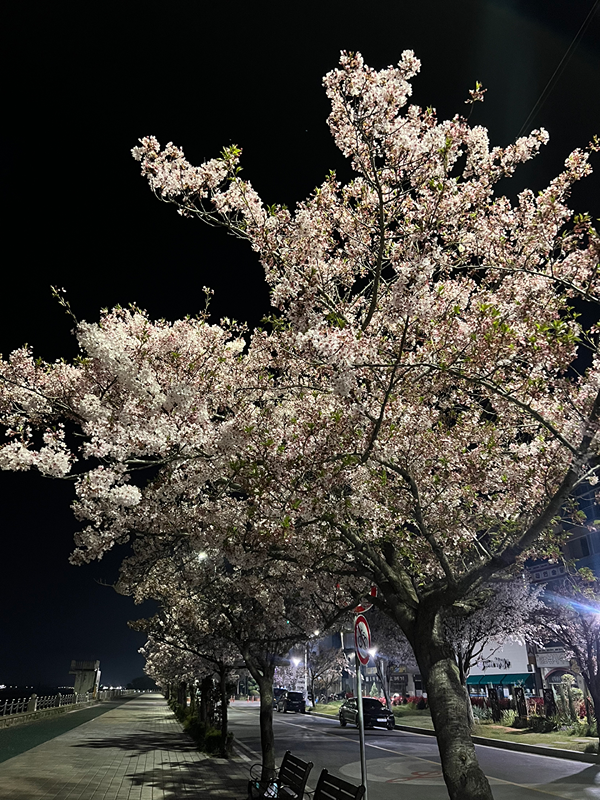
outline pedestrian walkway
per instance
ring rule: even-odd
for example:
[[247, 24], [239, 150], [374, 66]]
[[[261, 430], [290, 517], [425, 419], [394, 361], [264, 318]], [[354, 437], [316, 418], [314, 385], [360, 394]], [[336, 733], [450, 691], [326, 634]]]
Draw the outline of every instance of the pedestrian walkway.
[[210, 758], [198, 752], [168, 707], [161, 694], [146, 694], [119, 705], [113, 705], [109, 711], [91, 720], [82, 719], [82, 724], [0, 763], [0, 800], [173, 800], [212, 799], [243, 800], [246, 794], [247, 763], [237, 756], [227, 759]]

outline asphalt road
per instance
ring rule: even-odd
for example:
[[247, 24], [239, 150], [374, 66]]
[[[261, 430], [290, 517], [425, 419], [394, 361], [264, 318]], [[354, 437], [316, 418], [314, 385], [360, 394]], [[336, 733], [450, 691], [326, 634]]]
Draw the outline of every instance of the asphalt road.
[[[369, 800], [447, 800], [447, 793], [442, 775], [435, 737], [381, 729], [365, 731]], [[600, 800], [600, 766], [563, 759], [512, 752], [490, 747], [476, 746], [479, 761], [490, 781], [495, 800], [549, 800], [553, 798], [566, 798], [570, 800]], [[320, 771], [324, 768], [356, 784], [360, 783], [358, 731], [353, 725], [342, 729], [337, 721], [309, 715], [274, 713], [276, 756], [280, 759], [288, 748], [299, 757], [314, 763], [307, 788], [314, 789]], [[246, 753], [252, 751], [256, 761], [260, 761], [258, 706], [235, 704], [230, 709], [230, 727]]]

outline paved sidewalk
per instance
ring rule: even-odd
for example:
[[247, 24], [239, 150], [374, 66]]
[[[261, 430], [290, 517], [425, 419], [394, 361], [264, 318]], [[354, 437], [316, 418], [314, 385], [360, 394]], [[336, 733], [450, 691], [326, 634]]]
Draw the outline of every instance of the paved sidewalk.
[[247, 762], [238, 756], [227, 759], [210, 758], [198, 752], [168, 707], [162, 695], [146, 694], [140, 696], [0, 764], [0, 800], [180, 800], [245, 799], [248, 772]]

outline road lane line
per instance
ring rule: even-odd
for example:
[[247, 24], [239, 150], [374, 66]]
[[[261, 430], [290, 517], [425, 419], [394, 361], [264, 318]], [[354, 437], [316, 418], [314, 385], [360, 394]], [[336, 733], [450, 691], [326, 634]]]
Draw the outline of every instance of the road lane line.
[[[569, 795], [559, 794], [539, 785], [523, 784], [489, 775], [487, 777], [502, 784], [509, 785], [553, 797], [563, 798], [561, 800], [572, 800]], [[365, 746], [391, 753], [396, 757], [400, 756], [404, 758], [412, 758], [441, 768], [441, 764], [436, 761], [412, 754], [408, 755], [391, 749], [370, 743], [365, 742]], [[277, 718], [277, 721], [287, 726], [301, 728], [309, 731], [312, 730], [308, 725], [291, 722]], [[355, 743], [358, 747], [358, 741], [348, 739], [333, 731], [325, 731], [323, 735], [335, 736], [342, 741]], [[396, 733], [401, 733], [405, 736], [426, 736], [430, 741], [432, 737], [422, 734], [415, 734], [396, 731]], [[536, 755], [540, 758], [547, 758], [547, 756], [536, 754], [522, 754], [530, 757]], [[595, 788], [591, 785], [586, 786], [582, 784], [581, 787], [582, 791], [588, 788]], [[476, 745], [479, 747], [485, 747], [485, 745]]]

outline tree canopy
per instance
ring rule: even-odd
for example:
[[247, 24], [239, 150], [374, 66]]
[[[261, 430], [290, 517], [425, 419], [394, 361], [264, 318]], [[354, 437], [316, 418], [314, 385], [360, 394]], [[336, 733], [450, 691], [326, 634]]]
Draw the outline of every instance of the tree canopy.
[[[75, 327], [82, 354], [75, 364], [37, 362], [29, 348], [17, 351], [0, 365], [0, 414], [10, 438], [0, 450], [0, 466], [5, 469], [37, 468], [55, 478], [75, 474], [77, 515], [87, 524], [78, 536], [77, 559], [94, 558], [130, 536], [188, 538], [196, 549], [239, 553], [257, 566], [274, 558], [294, 564], [294, 576], [308, 576], [310, 563], [331, 574], [330, 591], [354, 592], [373, 581], [379, 588], [377, 603], [407, 636], [425, 680], [450, 796], [464, 800], [492, 796], [475, 758], [464, 711], [465, 698], [443, 620], [446, 612], [503, 570], [517, 568], [530, 554], [557, 554], [560, 543], [557, 523], [581, 481], [596, 482], [600, 375], [597, 351], [600, 240], [587, 214], [574, 215], [567, 205], [573, 184], [591, 173], [589, 158], [599, 141], [568, 156], [563, 172], [541, 191], [523, 190], [513, 202], [500, 191], [519, 165], [534, 157], [549, 136], [539, 129], [508, 146], [490, 148], [486, 130], [462, 117], [439, 121], [433, 109], [407, 105], [419, 61], [407, 50], [396, 67], [375, 71], [357, 53], [345, 53], [323, 82], [332, 107], [328, 122], [336, 144], [349, 159], [356, 176], [343, 185], [332, 172], [296, 210], [265, 204], [241, 173], [239, 147], [229, 146], [219, 157], [194, 168], [171, 142], [163, 150], [154, 137], [143, 138], [133, 153], [156, 195], [186, 216], [223, 227], [250, 243], [264, 267], [274, 314], [252, 333], [226, 320], [214, 326], [206, 318], [153, 322], [139, 309], [106, 311], [98, 324], [80, 323]], [[481, 101], [484, 92], [478, 84], [466, 102]], [[71, 425], [84, 437], [70, 440]]]

